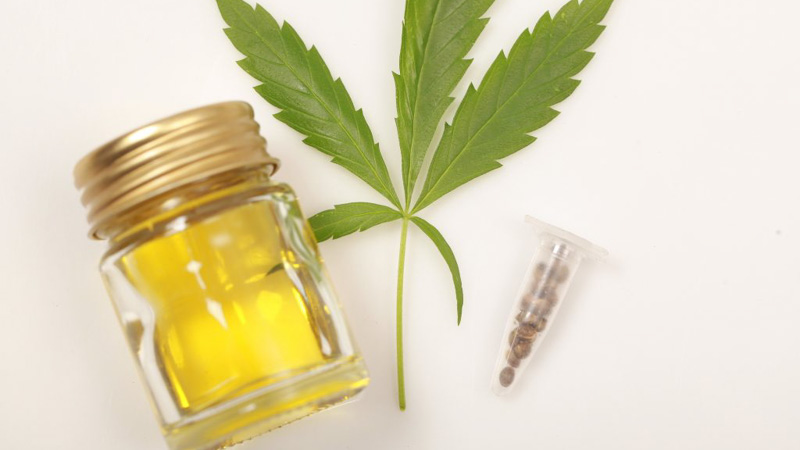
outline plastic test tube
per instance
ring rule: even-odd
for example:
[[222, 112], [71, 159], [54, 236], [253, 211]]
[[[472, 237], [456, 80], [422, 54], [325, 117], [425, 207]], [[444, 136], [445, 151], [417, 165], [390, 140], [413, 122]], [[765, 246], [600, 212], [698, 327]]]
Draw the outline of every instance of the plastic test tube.
[[583, 258], [602, 259], [607, 255], [607, 251], [571, 233], [527, 215], [525, 221], [533, 226], [539, 237], [539, 245], [533, 256], [516, 301], [513, 306], [506, 327], [491, 384], [492, 391], [497, 395], [504, 395], [513, 388], [549, 329], [574, 275]]

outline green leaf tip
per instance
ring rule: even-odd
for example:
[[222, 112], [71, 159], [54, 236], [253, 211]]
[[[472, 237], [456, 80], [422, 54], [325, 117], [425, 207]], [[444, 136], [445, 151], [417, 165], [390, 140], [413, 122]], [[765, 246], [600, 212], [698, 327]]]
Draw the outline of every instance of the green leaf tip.
[[572, 78], [584, 68], [594, 55], [586, 50], [599, 36], [605, 28], [600, 24], [613, 0], [570, 0], [552, 19], [549, 13], [544, 14], [533, 29], [523, 31], [506, 56], [502, 51], [487, 71], [478, 87], [469, 87], [450, 124], [446, 124], [442, 138], [433, 156], [424, 185], [412, 213], [418, 212], [452, 190], [477, 177], [500, 167], [499, 160], [530, 145], [536, 139], [528, 134], [552, 121], [559, 113], [551, 107], [565, 99], [577, 88], [579, 81]]
[[365, 202], [355, 202], [337, 205], [332, 209], [323, 211], [311, 217], [309, 223], [314, 231], [316, 239], [320, 242], [330, 239], [336, 239], [360, 231], [364, 231], [377, 225], [403, 218], [399, 211], [383, 205]]
[[411, 218], [411, 221], [430, 238], [437, 248], [445, 261], [451, 273], [452, 278], [455, 290], [457, 311], [457, 324], [460, 325], [462, 316], [463, 302], [463, 292], [461, 276], [457, 261], [451, 248], [442, 235], [432, 224], [417, 216]]
[[416, 181], [429, 147], [443, 115], [454, 99], [450, 95], [463, 76], [472, 61], [465, 58], [489, 20], [481, 17], [495, 0], [408, 0], [406, 5], [402, 30], [399, 73], [394, 74], [398, 115], [396, 121], [401, 150], [403, 183], [406, 203], [410, 203]]
[[259, 4], [254, 8], [242, 0], [217, 0], [223, 18], [229, 27], [224, 31], [235, 48], [246, 57], [238, 63], [246, 72], [261, 83], [255, 90], [266, 100], [280, 110], [275, 117], [305, 136], [304, 143], [331, 157], [333, 162], [345, 168], [363, 180], [399, 209], [400, 203], [378, 145], [375, 141], [361, 109], [356, 109], [341, 79], [334, 79], [320, 54], [315, 47], [308, 48], [294, 29], [286, 21], [282, 26]]

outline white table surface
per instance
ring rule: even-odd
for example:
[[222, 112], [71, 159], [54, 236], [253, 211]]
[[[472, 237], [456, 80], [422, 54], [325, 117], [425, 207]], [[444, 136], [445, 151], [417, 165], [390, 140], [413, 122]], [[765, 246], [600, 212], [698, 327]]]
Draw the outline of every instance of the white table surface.
[[[800, 140], [797, 133], [800, 110], [799, 4], [790, 1], [618, 0], [607, 18], [608, 29], [593, 48], [598, 56], [579, 77], [584, 82], [533, 146], [503, 161], [505, 166], [448, 195], [422, 214], [443, 232], [457, 254], [464, 280], [464, 323], [456, 328], [451, 277], [432, 244], [418, 230], [411, 233], [406, 276], [406, 347], [408, 410], [400, 413], [395, 402], [394, 298], [399, 222], [321, 245], [374, 380], [360, 401], [298, 422], [243, 445], [239, 449], [441, 449], [445, 448], [636, 449], [800, 449]], [[161, 449], [165, 447], [95, 267], [104, 245], [86, 239], [87, 226], [71, 176], [72, 165], [88, 150], [134, 127], [186, 108], [234, 98], [252, 102], [273, 153], [284, 161], [278, 178], [296, 187], [308, 215], [339, 202], [381, 200], [360, 181], [300, 141], [299, 135], [270, 116], [276, 111], [250, 89], [256, 83], [233, 63], [240, 57], [222, 33], [223, 23], [213, 2], [188, 0], [76, 1], [6, 1], [0, 15], [0, 302], [0, 443], [3, 449]], [[403, 6], [401, 1], [340, 0], [336, 2], [267, 0], [265, 4], [279, 19], [288, 19], [308, 43], [317, 45], [334, 74], [342, 77], [357, 105], [363, 108], [397, 182], [400, 162], [394, 122], [394, 90], [390, 71], [396, 70]], [[568, 228], [610, 249], [609, 263], [583, 266], [553, 329], [514, 396], [500, 399], [487, 388], [506, 316], [535, 241], [522, 219], [526, 212]], [[498, 0], [466, 78], [476, 82], [498, 50], [504, 49], [547, 8], [556, 9], [562, 1]]]

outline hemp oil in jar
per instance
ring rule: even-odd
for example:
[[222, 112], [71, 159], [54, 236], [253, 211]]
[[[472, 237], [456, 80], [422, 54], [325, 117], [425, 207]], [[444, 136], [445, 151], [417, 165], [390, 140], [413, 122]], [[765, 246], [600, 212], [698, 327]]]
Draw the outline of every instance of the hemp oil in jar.
[[86, 156], [75, 168], [75, 179], [88, 213], [92, 238], [108, 240], [108, 249], [101, 261], [101, 273], [171, 449], [214, 449], [232, 445], [354, 397], [369, 383], [366, 368], [352, 338], [309, 227], [289, 186], [270, 180], [279, 162], [268, 154], [250, 105], [238, 101], [195, 109], [155, 122], [115, 139]]

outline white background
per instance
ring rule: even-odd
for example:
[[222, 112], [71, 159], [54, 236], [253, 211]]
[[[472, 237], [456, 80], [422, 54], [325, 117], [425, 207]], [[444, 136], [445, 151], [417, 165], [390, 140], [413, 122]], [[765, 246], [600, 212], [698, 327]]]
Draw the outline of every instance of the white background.
[[[792, 1], [618, 0], [605, 21], [609, 28], [593, 48], [598, 56], [578, 78], [585, 80], [575, 94], [557, 108], [564, 113], [539, 133], [535, 145], [503, 161], [505, 166], [449, 194], [422, 214], [442, 231], [458, 255], [464, 281], [464, 323], [456, 328], [451, 276], [432, 244], [416, 229], [410, 237], [406, 292], [406, 347], [408, 410], [401, 414], [395, 401], [394, 298], [399, 222], [321, 245], [374, 379], [361, 401], [309, 418], [242, 445], [240, 449], [483, 449], [487, 447], [557, 449], [799, 449], [800, 441], [800, 153], [798, 133], [800, 114], [800, 6]], [[186, 108], [238, 98], [253, 103], [272, 153], [284, 161], [277, 178], [296, 187], [307, 214], [347, 201], [382, 201], [365, 184], [300, 142], [300, 136], [270, 116], [276, 111], [250, 89], [256, 83], [233, 63], [240, 57], [222, 34], [223, 23], [213, 2], [196, 0], [60, 1], [5, 2], [0, 19], [0, 367], [0, 446], [5, 449], [160, 449], [165, 447], [95, 267], [104, 245], [86, 239], [87, 224], [70, 175], [75, 161], [92, 148], [138, 125]], [[399, 187], [399, 161], [391, 70], [396, 70], [403, 6], [401, 1], [264, 1], [279, 20], [288, 19], [308, 43], [317, 45], [334, 74], [342, 77], [357, 105], [364, 109]], [[553, 329], [512, 398], [497, 398], [487, 389], [506, 317], [536, 240], [521, 218], [528, 213], [577, 232], [611, 250], [609, 262], [583, 266]], [[466, 78], [476, 82], [499, 49], [508, 49], [519, 33], [560, 1], [499, 0], [488, 12], [492, 19], [472, 54], [476, 59]]]

